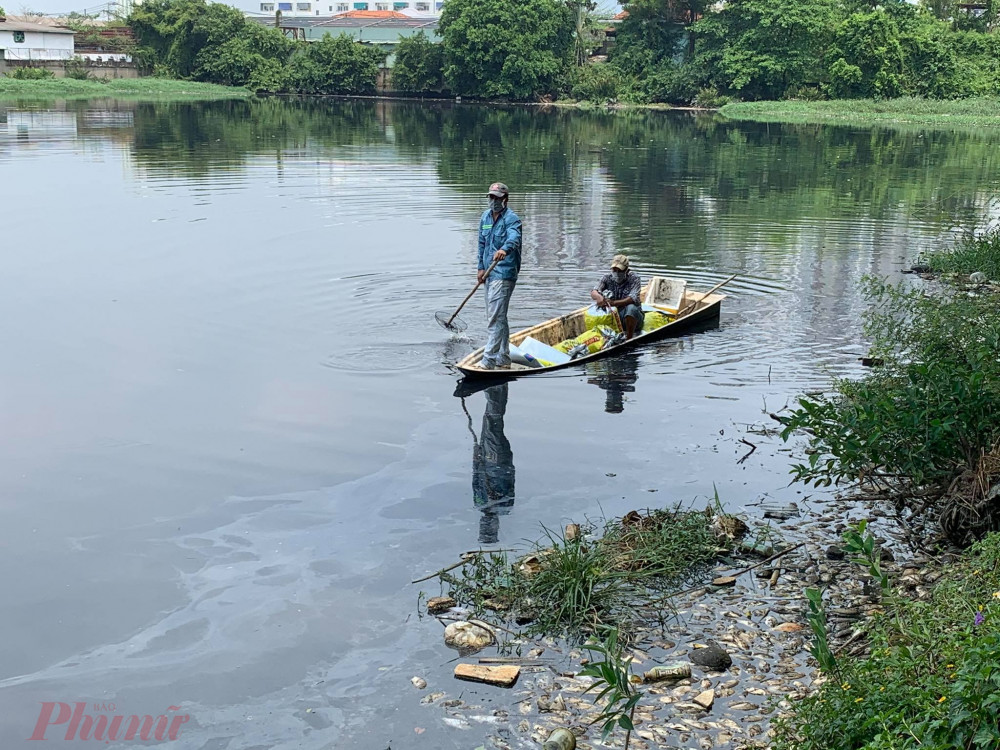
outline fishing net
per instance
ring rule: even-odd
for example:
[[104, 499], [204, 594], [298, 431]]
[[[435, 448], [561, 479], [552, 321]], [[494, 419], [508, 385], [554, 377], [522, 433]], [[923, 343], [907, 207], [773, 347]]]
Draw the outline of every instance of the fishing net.
[[459, 333], [464, 332], [467, 328], [466, 322], [453, 313], [445, 311], [439, 311], [435, 313], [435, 319], [441, 326], [450, 331]]

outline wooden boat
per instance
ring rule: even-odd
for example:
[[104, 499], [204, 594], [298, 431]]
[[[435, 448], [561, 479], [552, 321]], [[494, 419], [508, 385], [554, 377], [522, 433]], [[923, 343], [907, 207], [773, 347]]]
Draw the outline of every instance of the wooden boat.
[[[484, 349], [480, 348], [459, 361], [455, 366], [467, 379], [502, 379], [536, 375], [572, 367], [616, 354], [647, 343], [684, 334], [718, 322], [722, 301], [727, 295], [715, 293], [706, 294], [688, 289], [681, 281], [682, 289], [673, 306], [681, 315], [666, 324], [635, 336], [630, 340], [589, 353], [567, 362], [539, 367], [531, 367], [514, 363], [510, 369], [483, 369], [479, 367]], [[510, 343], [519, 347], [528, 336], [550, 346], [581, 335], [585, 330], [585, 313], [589, 306], [584, 306], [570, 313], [519, 331], [510, 336]], [[680, 280], [654, 276], [642, 291], [643, 300], [649, 302], [651, 289], [654, 293], [663, 285]]]

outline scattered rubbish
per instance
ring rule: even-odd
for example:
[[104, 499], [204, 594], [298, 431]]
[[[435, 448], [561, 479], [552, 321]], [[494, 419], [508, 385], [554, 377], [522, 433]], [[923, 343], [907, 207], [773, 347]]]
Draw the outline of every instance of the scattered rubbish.
[[970, 282], [977, 284], [982, 284], [987, 282], [988, 280], [987, 276], [982, 272], [977, 271], [970, 274]]
[[455, 678], [468, 681], [477, 682], [508, 688], [515, 684], [520, 674], [520, 667], [512, 665], [494, 666], [488, 666], [468, 664], [457, 664], [454, 673]]
[[783, 506], [772, 503], [762, 504], [763, 514], [764, 518], [770, 518], [778, 520], [785, 520], [799, 516], [799, 510], [796, 504], [793, 502]]
[[711, 709], [714, 703], [715, 695], [714, 689], [710, 689], [702, 692], [693, 698], [693, 702], [706, 710]]
[[784, 632], [798, 632], [804, 629], [804, 626], [797, 623], [788, 622], [777, 625], [774, 629], [777, 631]]
[[695, 664], [712, 671], [724, 671], [728, 669], [732, 666], [732, 658], [716, 641], [710, 640], [701, 648], [694, 648], [689, 655], [690, 660]]
[[669, 680], [690, 678], [691, 674], [691, 666], [687, 663], [677, 663], [675, 664], [663, 665], [654, 667], [643, 674], [643, 681], [649, 683]]
[[411, 677], [411, 683], [419, 690], [424, 690], [427, 686], [427, 682], [422, 678], [418, 676]]
[[542, 746], [542, 750], [575, 750], [576, 746], [576, 737], [572, 732], [564, 728], [556, 728], [549, 736]]
[[492, 644], [495, 640], [492, 633], [480, 626], [466, 621], [457, 621], [448, 625], [444, 632], [444, 639], [446, 645], [457, 650], [463, 655], [468, 655], [476, 652]]
[[564, 531], [564, 537], [565, 541], [572, 541], [581, 538], [581, 529], [579, 525], [575, 523], [566, 524]]
[[735, 516], [723, 514], [714, 517], [711, 524], [711, 529], [717, 538], [725, 538], [729, 540], [739, 539], [745, 536], [749, 530], [747, 524]]
[[736, 576], [721, 576], [712, 580], [712, 585], [719, 586], [730, 586], [735, 585], [737, 578]]
[[440, 614], [449, 610], [457, 605], [457, 601], [450, 597], [443, 596], [430, 598], [427, 602], [427, 610], [428, 614]]

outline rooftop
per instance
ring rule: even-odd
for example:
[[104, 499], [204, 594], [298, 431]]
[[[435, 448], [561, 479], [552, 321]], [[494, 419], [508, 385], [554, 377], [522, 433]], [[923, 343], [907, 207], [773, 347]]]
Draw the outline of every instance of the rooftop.
[[75, 34], [73, 30], [64, 27], [45, 24], [13, 20], [0, 16], [0, 31], [11, 31], [34, 32], [62, 34]]

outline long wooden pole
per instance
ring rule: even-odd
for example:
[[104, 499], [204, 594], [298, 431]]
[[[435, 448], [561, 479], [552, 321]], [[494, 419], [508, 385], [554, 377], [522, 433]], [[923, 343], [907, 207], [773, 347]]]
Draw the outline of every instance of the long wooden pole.
[[[445, 325], [447, 327], [451, 326], [452, 322], [465, 305], [483, 283], [478, 281], [476, 285], [459, 306], [449, 319]], [[486, 271], [484, 275], [484, 281], [500, 261], [502, 259], [496, 259]]]
[[715, 286], [705, 293], [697, 300], [691, 303], [678, 313], [677, 318], [678, 319], [684, 316], [690, 310], [713, 293], [730, 282], [738, 276], [738, 274], [734, 274], [727, 279]]

